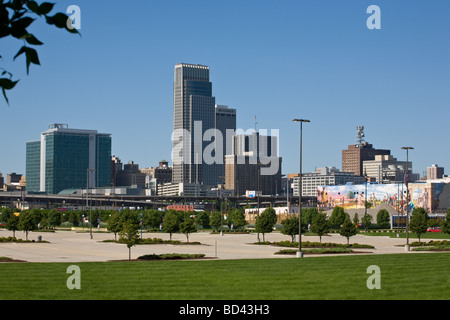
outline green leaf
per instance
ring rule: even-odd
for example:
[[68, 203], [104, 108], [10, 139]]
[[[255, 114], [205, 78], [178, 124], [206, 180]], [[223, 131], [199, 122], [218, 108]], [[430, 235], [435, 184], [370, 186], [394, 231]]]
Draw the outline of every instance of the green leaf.
[[53, 16], [46, 16], [46, 20], [48, 24], [54, 25], [59, 28], [66, 28], [67, 24], [68, 17], [66, 14], [62, 13], [57, 13]]
[[39, 6], [38, 13], [43, 15], [47, 15], [53, 8], [55, 4], [54, 3], [44, 2]]
[[25, 39], [29, 44], [34, 45], [42, 45], [43, 43], [37, 39], [34, 35], [30, 34], [28, 34], [28, 35]]
[[20, 80], [15, 81], [5, 78], [0, 78], [0, 87], [2, 88], [2, 92], [5, 99], [8, 105], [9, 105], [9, 101], [6, 95], [6, 90], [9, 90], [15, 87], [15, 86], [19, 81]]
[[35, 1], [30, 1], [27, 3], [27, 7], [33, 12], [40, 15], [39, 10], [39, 6], [37, 2]]
[[22, 46], [15, 56], [14, 56], [13, 60], [14, 60], [19, 56], [25, 52], [26, 48], [26, 46]]
[[14, 29], [25, 29], [36, 19], [34, 19], [30, 17], [25, 17], [18, 20], [11, 22], [11, 27]]
[[21, 48], [15, 56], [14, 55], [14, 60], [19, 56], [24, 53], [25, 53], [26, 57], [26, 62], [27, 74], [29, 74], [29, 67], [31, 63], [38, 65], [40, 65], [40, 60], [39, 62], [38, 54], [36, 50], [32, 48], [24, 46], [21, 47]]

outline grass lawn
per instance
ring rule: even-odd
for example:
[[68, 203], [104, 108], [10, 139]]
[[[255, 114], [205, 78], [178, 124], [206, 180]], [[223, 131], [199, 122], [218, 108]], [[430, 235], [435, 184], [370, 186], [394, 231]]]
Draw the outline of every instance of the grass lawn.
[[[293, 258], [245, 260], [159, 261], [136, 261], [73, 263], [0, 263], [0, 300], [22, 300], [31, 299], [60, 300], [97, 300], [137, 300], [141, 299], [158, 300], [304, 300], [312, 299], [361, 300], [391, 299], [395, 300], [412, 299], [450, 299], [449, 277], [450, 253], [406, 253], [391, 255], [365, 255], [304, 258]], [[69, 290], [65, 284], [70, 274], [66, 273], [67, 267], [74, 264], [79, 266], [81, 271], [81, 289]], [[380, 269], [381, 289], [368, 289], [365, 282], [372, 275], [366, 272], [370, 265], [377, 265]]]

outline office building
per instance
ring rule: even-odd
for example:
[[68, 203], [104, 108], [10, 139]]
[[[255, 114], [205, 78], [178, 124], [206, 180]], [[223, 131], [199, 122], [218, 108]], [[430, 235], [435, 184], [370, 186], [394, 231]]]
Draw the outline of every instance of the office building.
[[[216, 181], [215, 185], [219, 185], [224, 183], [225, 169], [225, 155], [231, 154], [232, 146], [232, 139], [227, 139], [227, 132], [229, 136], [229, 138], [233, 137], [236, 130], [236, 109], [230, 108], [224, 105], [215, 105], [215, 128], [221, 133], [222, 137], [222, 146], [221, 150], [216, 150], [216, 152], [221, 152], [222, 156], [220, 162], [213, 164], [215, 173], [214, 174]], [[219, 146], [215, 147], [219, 149]]]
[[85, 188], [89, 184], [89, 188], [110, 186], [111, 182], [111, 134], [99, 133], [95, 130], [73, 129], [66, 124], [51, 124], [46, 132], [41, 133], [41, 141], [26, 142], [26, 165], [27, 191], [42, 192], [56, 194], [67, 189]]
[[[214, 129], [215, 125], [215, 99], [212, 95], [212, 84], [209, 79], [209, 67], [201, 65], [180, 63], [175, 66], [174, 89], [174, 112], [173, 127], [174, 131], [173, 152], [173, 174], [172, 181], [176, 183], [202, 183], [206, 185], [216, 185], [215, 167], [206, 164], [203, 158], [203, 151], [208, 144], [203, 138], [205, 131], [209, 129]], [[179, 140], [181, 137], [183, 141], [182, 145]]]
[[135, 186], [139, 188], [144, 188], [145, 182], [146, 174], [141, 172], [139, 169], [139, 165], [134, 163], [133, 161], [130, 161], [126, 164], [124, 164], [123, 169], [118, 171], [116, 175], [116, 186]]
[[273, 195], [281, 193], [281, 172], [282, 158], [278, 156], [278, 138], [274, 136], [263, 136], [258, 133], [251, 133], [253, 134], [236, 135], [233, 140], [232, 155], [225, 155], [225, 189], [230, 190], [234, 190], [237, 196], [243, 196], [249, 191], [255, 191], [255, 193], [265, 195]]
[[439, 167], [437, 164], [433, 164], [431, 167], [427, 167], [427, 179], [429, 180], [438, 179], [442, 179], [444, 176], [444, 169], [443, 167]]
[[349, 145], [347, 150], [342, 150], [342, 172], [351, 172], [358, 176], [364, 176], [363, 167], [363, 162], [369, 160], [374, 160], [376, 155], [390, 155], [390, 150], [377, 149], [373, 148], [372, 144], [365, 142], [363, 138], [364, 136], [364, 126], [357, 127], [357, 140], [355, 145]]
[[[363, 174], [372, 180], [369, 181], [375, 181], [379, 183], [390, 183], [395, 182], [404, 181], [405, 172], [406, 168], [406, 161], [399, 161], [391, 155], [376, 155], [374, 160], [367, 160], [363, 161]], [[408, 166], [408, 170], [410, 181], [413, 181], [412, 168], [412, 163], [413, 162], [409, 161]], [[414, 178], [415, 181], [415, 175]]]

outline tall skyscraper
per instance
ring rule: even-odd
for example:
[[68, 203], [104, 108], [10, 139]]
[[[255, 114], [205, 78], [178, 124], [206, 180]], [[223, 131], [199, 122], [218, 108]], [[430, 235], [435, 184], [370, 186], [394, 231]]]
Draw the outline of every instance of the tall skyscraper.
[[254, 191], [259, 192], [264, 195], [273, 195], [281, 193], [281, 172], [282, 158], [278, 156], [278, 137], [274, 136], [263, 136], [255, 132], [251, 134], [246, 134], [234, 135], [233, 140], [232, 155], [225, 155], [225, 188], [235, 191], [236, 195], [245, 195], [247, 191]]
[[[221, 150], [217, 150], [217, 152], [222, 152], [222, 162], [215, 164], [215, 171], [216, 185], [224, 183], [225, 173], [225, 155], [232, 153], [232, 146], [233, 142], [232, 138], [234, 135], [236, 130], [236, 109], [230, 108], [224, 105], [215, 105], [215, 128], [221, 132], [222, 138], [222, 146]], [[227, 140], [227, 130], [232, 130], [233, 136], [230, 136]]]
[[[174, 158], [179, 157], [182, 161], [173, 160], [173, 182], [178, 183], [182, 182], [187, 183], [202, 183], [206, 185], [215, 185], [217, 181], [215, 170], [215, 166], [207, 165], [203, 156], [203, 150], [211, 142], [203, 141], [203, 137], [206, 130], [215, 128], [215, 99], [212, 95], [212, 84], [209, 80], [209, 67], [202, 65], [180, 63], [175, 66], [174, 93], [174, 122], [173, 126], [175, 138], [174, 145]], [[183, 138], [183, 148], [177, 149], [180, 145], [178, 139], [181, 130], [187, 133]]]
[[86, 188], [89, 179], [89, 188], [107, 186], [111, 185], [111, 138], [110, 134], [99, 133], [95, 130], [69, 129], [67, 124], [50, 124], [48, 130], [42, 133], [40, 141], [35, 141], [27, 142], [26, 147], [26, 161], [27, 191], [46, 192], [46, 193], [55, 194], [67, 189]]
[[431, 167], [427, 167], [427, 178], [428, 180], [439, 179], [443, 178], [444, 174], [444, 169], [443, 167], [439, 167], [437, 164], [433, 164]]

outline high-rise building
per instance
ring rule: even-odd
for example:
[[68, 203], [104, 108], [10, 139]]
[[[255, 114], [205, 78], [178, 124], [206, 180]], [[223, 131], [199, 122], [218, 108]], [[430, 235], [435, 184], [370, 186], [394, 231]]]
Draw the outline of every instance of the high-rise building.
[[26, 165], [27, 191], [43, 192], [55, 194], [67, 189], [86, 188], [89, 180], [89, 188], [110, 186], [111, 182], [111, 134], [99, 133], [95, 130], [73, 129], [66, 124], [50, 124], [48, 130], [42, 133], [40, 141], [26, 142]]
[[[363, 161], [363, 170], [364, 176], [366, 176], [372, 180], [381, 183], [390, 183], [402, 181], [404, 180], [406, 168], [407, 166], [406, 161], [399, 161], [391, 155], [375, 155], [374, 160], [367, 160]], [[409, 181], [413, 181], [417, 179], [416, 174], [412, 174], [412, 164], [410, 161], [408, 164], [408, 169]]]
[[349, 145], [347, 150], [342, 150], [342, 172], [353, 172], [355, 175], [362, 176], [364, 175], [363, 168], [363, 161], [370, 160], [374, 160], [376, 155], [390, 155], [390, 150], [375, 149], [372, 145], [364, 141], [363, 136], [364, 138], [364, 127], [357, 127], [357, 137], [356, 144], [352, 145]]
[[[202, 183], [208, 185], [215, 185], [214, 167], [206, 165], [203, 155], [203, 151], [208, 143], [203, 138], [205, 131], [215, 127], [215, 99], [212, 95], [212, 84], [209, 80], [209, 67], [202, 65], [180, 63], [175, 66], [174, 89], [174, 140], [173, 182], [178, 183], [182, 182], [189, 183]], [[179, 140], [182, 136], [182, 148]]]
[[222, 146], [221, 150], [216, 149], [216, 152], [222, 152], [221, 161], [217, 163], [213, 164], [215, 171], [216, 185], [223, 184], [225, 176], [225, 155], [231, 154], [232, 150], [232, 139], [227, 139], [227, 135], [232, 131], [232, 135], [228, 137], [231, 138], [234, 136], [236, 129], [236, 109], [230, 108], [224, 105], [215, 105], [215, 128], [221, 133], [222, 137]]
[[431, 167], [427, 167], [427, 178], [428, 180], [437, 179], [442, 179], [444, 175], [444, 169], [443, 167], [439, 167], [437, 164], [433, 164]]
[[250, 134], [235, 135], [233, 141], [232, 155], [225, 155], [225, 189], [234, 190], [236, 195], [245, 195], [247, 191], [254, 191], [264, 195], [273, 195], [281, 193], [281, 167], [282, 159], [278, 155], [278, 139], [274, 136], [260, 136], [258, 132]]

